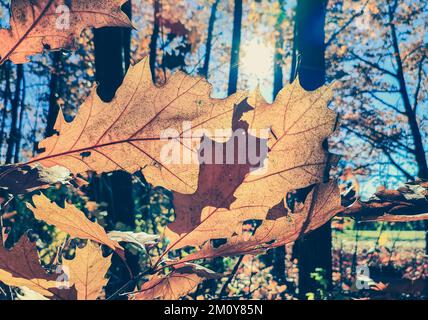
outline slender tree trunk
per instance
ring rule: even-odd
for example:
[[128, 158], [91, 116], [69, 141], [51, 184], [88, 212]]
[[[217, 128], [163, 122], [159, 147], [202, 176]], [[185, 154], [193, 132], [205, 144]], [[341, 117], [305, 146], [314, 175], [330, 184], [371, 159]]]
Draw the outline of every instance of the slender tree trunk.
[[151, 36], [150, 47], [150, 52], [149, 56], [150, 60], [150, 67], [152, 75], [152, 79], [155, 84], [156, 82], [156, 65], [158, 44], [160, 29], [160, 13], [161, 7], [160, 0], [154, 0], [154, 5], [153, 3], [154, 9], [154, 16], [153, 31]]
[[278, 93], [283, 87], [283, 62], [284, 54], [283, 56], [284, 44], [284, 33], [283, 26], [285, 18], [284, 0], [278, 0], [279, 12], [275, 28], [275, 44], [274, 67], [274, 77], [273, 96], [274, 100]]
[[239, 73], [239, 65], [240, 49], [241, 37], [242, 15], [242, 0], [234, 0], [234, 17], [233, 28], [232, 43], [231, 54], [230, 67], [228, 87], [228, 95], [234, 94], [237, 90], [237, 86]]
[[31, 140], [33, 148], [32, 149], [32, 154], [33, 158], [37, 153], [38, 145], [37, 139], [38, 121], [37, 121], [39, 114], [40, 110], [40, 106], [37, 105], [36, 108], [35, 118], [36, 120], [33, 127], [31, 135]]
[[15, 148], [18, 137], [18, 112], [20, 104], [21, 98], [21, 92], [23, 76], [23, 65], [17, 65], [16, 69], [17, 71], [16, 82], [14, 96], [11, 103], [11, 123], [10, 132], [8, 140], [8, 144], [6, 156], [6, 163], [11, 163], [13, 158]]
[[51, 76], [49, 84], [49, 105], [47, 119], [47, 124], [45, 134], [46, 137], [52, 136], [55, 132], [54, 131], [54, 127], [59, 111], [59, 107], [57, 103], [57, 99], [59, 80], [59, 76], [58, 74], [61, 62], [61, 51], [51, 53], [52, 61], [52, 67]]
[[5, 84], [3, 102], [2, 116], [0, 132], [0, 152], [1, 152], [3, 145], [3, 144], [5, 137], [5, 128], [7, 117], [7, 110], [9, 103], [11, 99], [11, 90], [10, 85], [11, 69], [10, 62], [6, 61], [2, 70], [4, 70]]
[[205, 55], [204, 60], [204, 64], [200, 72], [200, 74], [206, 78], [208, 78], [209, 70], [209, 66], [211, 55], [212, 45], [212, 41], [214, 28], [219, 0], [215, 0], [213, 4], [212, 4], [210, 17], [208, 27], [208, 31], [206, 45]]
[[[274, 99], [283, 87], [283, 61], [284, 39], [284, 34], [283, 25], [285, 18], [284, 0], [278, 0], [279, 12], [275, 28], [275, 37], [276, 35], [275, 44], [274, 67], [274, 75], [273, 98]], [[286, 254], [284, 245], [273, 250], [273, 266], [272, 273], [275, 280], [281, 284], [285, 283], [286, 274], [285, 257]]]
[[[122, 38], [124, 66], [125, 73], [127, 71], [131, 63], [131, 35], [132, 29], [130, 28], [123, 28], [122, 31]], [[132, 1], [130, 0], [122, 6], [122, 10], [126, 13], [130, 20], [132, 20]]]
[[19, 121], [18, 128], [18, 132], [15, 150], [14, 161], [16, 163], [18, 163], [21, 157], [20, 158], [20, 153], [22, 138], [22, 134], [23, 120], [25, 112], [25, 107], [26, 91], [26, 87], [25, 74], [24, 74], [22, 82], [22, 96], [20, 106]]
[[[296, 19], [296, 39], [297, 48], [300, 58], [300, 63], [297, 72], [301, 83], [304, 89], [309, 90], [315, 90], [324, 84], [326, 79], [325, 62], [325, 37], [324, 28], [327, 0], [314, 1], [310, 0], [298, 0], [297, 4]], [[331, 224], [327, 222], [324, 226], [314, 231], [298, 242], [299, 272], [299, 292], [300, 298], [304, 299], [309, 292], [315, 293], [320, 286], [311, 276], [311, 273], [315, 272], [318, 267], [325, 272], [325, 279], [327, 282], [327, 290], [331, 289], [332, 273], [332, 251]]]
[[295, 39], [293, 42], [292, 48], [291, 59], [290, 81], [291, 84], [295, 79], [297, 75], [296, 73], [299, 64], [298, 60], [297, 51], [297, 40], [296, 42], [297, 36], [296, 16], [297, 15], [294, 15], [293, 24], [293, 39]]

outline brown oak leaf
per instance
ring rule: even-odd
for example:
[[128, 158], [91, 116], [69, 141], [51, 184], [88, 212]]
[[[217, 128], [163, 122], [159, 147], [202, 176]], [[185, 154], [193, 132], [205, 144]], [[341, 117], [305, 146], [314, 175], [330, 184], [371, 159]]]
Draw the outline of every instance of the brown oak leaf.
[[176, 265], [174, 271], [165, 276], [157, 274], [153, 275], [142, 287], [138, 293], [132, 295], [133, 300], [153, 300], [157, 299], [166, 300], [177, 300], [193, 291], [200, 283], [207, 279], [216, 279], [222, 276], [204, 267], [190, 263], [184, 263], [180, 265]]
[[[231, 124], [235, 107], [243, 98], [243, 94], [238, 93], [225, 99], [215, 99], [210, 97], [212, 86], [202, 78], [191, 77], [181, 72], [174, 73], [165, 85], [159, 87], [153, 84], [148, 60], [147, 58], [130, 68], [112, 103], [105, 103], [99, 98], [94, 89], [71, 123], [67, 123], [60, 113], [55, 126], [58, 134], [43, 140], [39, 145], [43, 152], [26, 164], [41, 163], [44, 167], [63, 166], [75, 174], [93, 171], [100, 173], [122, 169], [132, 173], [142, 169], [146, 179], [151, 184], [184, 193], [192, 193], [196, 190], [199, 171], [197, 152], [202, 137], [206, 135], [216, 140], [224, 141], [231, 136]], [[179, 158], [172, 158], [162, 153], [167, 150], [173, 140], [180, 149]], [[224, 135], [218, 136], [215, 130], [224, 130]], [[183, 127], [183, 124], [192, 122], [192, 128]], [[187, 157], [196, 157], [193, 161]]]
[[69, 49], [74, 46], [75, 40], [86, 26], [98, 28], [107, 26], [130, 27], [131, 23], [126, 14], [119, 8], [128, 0], [11, 0], [11, 8], [10, 29], [0, 29], [0, 64], [9, 59], [16, 64], [29, 62], [27, 57], [40, 53], [45, 49], [53, 50], [64, 49]]
[[77, 295], [74, 287], [60, 289], [56, 287], [58, 286], [57, 279], [58, 275], [54, 274], [48, 274], [44, 268], [40, 265], [39, 258], [35, 243], [30, 242], [27, 236], [23, 236], [15, 245], [12, 249], [9, 250], [0, 245], [0, 281], [10, 286], [25, 287], [51, 299], [72, 299]]
[[82, 211], [81, 211], [74, 206], [65, 202], [65, 207], [62, 208], [42, 194], [40, 195], [34, 195], [32, 198], [34, 205], [27, 203], [27, 207], [33, 212], [36, 219], [41, 220], [56, 227], [60, 230], [68, 233], [71, 237], [76, 238], [92, 240], [109, 247], [113, 250], [124, 251], [117, 241], [111, 240], [103, 228], [98, 224], [89, 220]]
[[77, 247], [76, 251], [75, 258], [71, 260], [64, 259], [63, 268], [68, 275], [70, 284], [74, 284], [77, 291], [77, 300], [95, 300], [102, 295], [103, 287], [107, 284], [108, 280], [105, 276], [111, 265], [111, 257], [103, 257], [101, 248], [90, 241], [87, 244], [83, 249]]
[[[240, 234], [242, 227], [242, 223], [248, 220], [265, 220], [270, 210], [283, 200], [288, 192], [322, 182], [325, 168], [327, 164], [327, 151], [323, 148], [323, 143], [333, 131], [336, 118], [335, 113], [326, 107], [331, 96], [331, 88], [325, 86], [315, 91], [309, 92], [304, 90], [297, 80], [283, 89], [272, 104], [267, 104], [258, 92], [252, 95], [248, 101], [249, 105], [255, 108], [243, 113], [241, 120], [247, 122], [249, 126], [249, 133], [257, 136], [268, 129], [270, 133], [268, 143], [268, 153], [261, 168], [247, 172], [243, 180], [241, 176], [236, 176], [238, 184], [236, 189], [231, 188], [235, 183], [228, 180], [228, 174], [218, 180], [217, 189], [230, 189], [232, 193], [221, 195], [223, 199], [217, 199], [216, 205], [210, 204], [202, 209], [197, 217], [190, 221], [178, 208], [176, 220], [183, 226], [183, 220], [187, 222], [185, 228], [177, 228], [177, 224], [173, 223], [166, 230], [165, 234], [171, 241], [169, 249], [178, 249], [187, 246], [199, 246], [212, 239], [227, 238], [235, 234]], [[198, 202], [193, 201], [192, 206], [198, 208]], [[182, 196], [178, 199], [183, 203]], [[195, 217], [194, 212], [190, 217]]]

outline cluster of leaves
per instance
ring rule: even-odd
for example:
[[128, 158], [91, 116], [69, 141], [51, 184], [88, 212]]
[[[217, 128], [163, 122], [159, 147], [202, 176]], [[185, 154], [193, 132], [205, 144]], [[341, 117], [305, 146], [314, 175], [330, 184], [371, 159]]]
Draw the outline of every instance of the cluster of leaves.
[[[188, 262], [204, 258], [255, 252], [274, 247], [293, 240], [328, 220], [340, 204], [337, 190], [334, 183], [318, 184], [308, 196], [308, 205], [291, 214], [284, 203], [284, 196], [292, 190], [321, 182], [327, 159], [322, 143], [332, 131], [336, 115], [326, 107], [331, 91], [327, 87], [311, 93], [304, 91], [297, 82], [283, 90], [272, 105], [266, 103], [260, 95], [241, 92], [222, 100], [210, 98], [211, 87], [203, 78], [193, 78], [179, 72], [172, 75], [166, 84], [160, 87], [153, 84], [148, 59], [144, 59], [129, 70], [113, 101], [106, 104], [98, 97], [94, 89], [72, 122], [67, 123], [60, 112], [54, 127], [56, 134], [40, 142], [41, 153], [26, 163], [3, 168], [1, 176], [3, 187], [14, 193], [22, 193], [43, 188], [57, 182], [82, 181], [88, 172], [104, 173], [120, 169], [133, 173], [142, 170], [148, 183], [173, 190], [176, 220], [163, 233], [170, 243], [150, 269], [151, 276], [133, 297], [137, 299], [169, 298], [175, 299], [186, 294], [204, 279], [218, 277], [214, 272]], [[55, 260], [68, 272], [70, 289], [58, 291], [55, 275], [49, 274], [39, 264], [35, 245], [24, 236], [11, 250], [2, 249], [1, 257], [3, 274], [0, 280], [9, 285], [26, 287], [46, 297], [90, 299], [99, 298], [106, 283], [104, 276], [110, 265], [110, 258], [103, 256], [101, 248], [93, 243], [106, 246], [125, 261], [124, 250], [116, 240], [137, 243], [144, 247], [147, 241], [155, 241], [157, 236], [105, 232], [99, 225], [91, 221], [77, 208], [68, 204], [63, 208], [51, 202], [44, 196], [34, 196], [29, 207], [37, 218], [76, 238], [87, 240], [86, 247], [77, 250], [73, 261], [60, 256]], [[105, 25], [124, 26], [130, 23], [119, 9], [123, 1], [113, 1], [105, 3], [75, 1], [71, 8], [73, 30], [61, 31], [57, 34], [50, 32], [57, 16], [53, 11], [62, 1], [41, 1], [34, 3], [15, 1], [12, 6], [13, 23], [10, 30], [3, 30], [2, 37], [7, 45], [2, 53], [2, 63], [8, 58], [17, 63], [27, 62], [27, 55], [36, 54], [47, 48], [55, 49], [68, 48], [82, 28], [88, 26], [100, 27]], [[248, 159], [245, 165], [212, 165], [201, 162], [177, 164], [163, 163], [159, 156], [166, 141], [161, 136], [161, 131], [172, 128], [181, 133], [174, 138], [197, 155], [216, 144], [234, 144], [232, 135], [221, 137], [209, 136], [217, 129], [245, 128], [247, 140], [250, 132], [258, 132], [262, 129], [270, 129], [271, 137], [267, 140], [257, 139], [268, 146], [268, 153], [264, 155], [263, 171], [252, 169]], [[168, 252], [186, 247], [199, 248], [191, 254], [179, 260], [168, 261]], [[187, 137], [181, 127], [183, 121], [191, 121], [196, 129], [204, 129], [204, 135]], [[243, 224], [249, 220], [260, 220], [260, 227], [251, 234], [243, 231]], [[210, 242], [216, 239], [227, 239], [224, 245], [217, 247]], [[83, 13], [90, 9], [100, 13], [90, 18]], [[306, 146], [304, 153], [299, 147], [303, 142]], [[108, 11], [110, 19], [101, 19]], [[191, 145], [186, 139], [192, 139]]]
[[[134, 282], [147, 275], [148, 280], [127, 297], [133, 299], [177, 299], [189, 293], [205, 279], [216, 279], [219, 275], [193, 262], [201, 259], [256, 253], [286, 244], [319, 227], [343, 210], [336, 182], [324, 182], [325, 170], [331, 160], [322, 144], [333, 130], [337, 115], [326, 107], [332, 93], [330, 87], [324, 87], [312, 92], [306, 92], [297, 81], [283, 89], [272, 104], [267, 103], [258, 92], [253, 93], [239, 92], [225, 99], [211, 99], [211, 86], [205, 79], [189, 76], [181, 72], [174, 73], [163, 86], [153, 84], [148, 58], [144, 59], [130, 68], [114, 99], [108, 103], [101, 101], [94, 88], [72, 122], [67, 122], [60, 111], [54, 127], [56, 133], [40, 142], [41, 153], [24, 163], [0, 168], [0, 186], [15, 195], [46, 188], [55, 183], [82, 185], [90, 171], [98, 174], [121, 170], [131, 173], [142, 172], [148, 183], [171, 190], [176, 217], [161, 236], [169, 243], [164, 251], [159, 253], [141, 274], [131, 276]], [[103, 248], [119, 256], [126, 266], [125, 250], [119, 242], [132, 243], [148, 253], [160, 236], [141, 233], [107, 232], [98, 224], [88, 219], [82, 211], [67, 202], [63, 208], [42, 195], [35, 195], [27, 205], [36, 218], [75, 238], [85, 241], [78, 245], [73, 258], [68, 257], [60, 250], [52, 263], [46, 268], [40, 265], [36, 245], [25, 236], [10, 249], [0, 247], [0, 281], [10, 286], [23, 287], [48, 298], [59, 299], [103, 299], [103, 287], [107, 284], [106, 274], [111, 265], [111, 256], [103, 255]], [[8, 59], [16, 63], [25, 63], [29, 55], [40, 53], [45, 49], [69, 48], [84, 27], [130, 26], [130, 22], [120, 9], [123, 0], [99, 1], [82, 1], [39, 0], [31, 2], [15, 0], [12, 4], [13, 25], [7, 30], [0, 30], [0, 38], [5, 45], [0, 53], [1, 64]], [[258, 169], [248, 158], [243, 164], [211, 164], [202, 161], [200, 156], [220, 144], [226, 151], [234, 142], [233, 132], [242, 128], [245, 141], [252, 139], [265, 146]], [[186, 148], [197, 161], [170, 163], [159, 157], [162, 149], [171, 139], [162, 138], [161, 132], [172, 129], [179, 133], [172, 139], [179, 142], [182, 153]], [[55, 29], [55, 6], [71, 3], [71, 30]], [[290, 193], [304, 188], [306, 192], [304, 202], [291, 205], [285, 200]], [[184, 248], [191, 249], [189, 253], [171, 261], [169, 253]], [[59, 269], [67, 274], [67, 285], [55, 274], [48, 271]], [[182, 127], [183, 122], [192, 122], [194, 132]], [[257, 228], [245, 228], [249, 221], [257, 221]], [[221, 137], [214, 135], [219, 128], [228, 133]], [[267, 128], [270, 134], [267, 139], [259, 134]], [[212, 152], [211, 159], [225, 158]], [[7, 234], [2, 230], [2, 243], [6, 242]]]

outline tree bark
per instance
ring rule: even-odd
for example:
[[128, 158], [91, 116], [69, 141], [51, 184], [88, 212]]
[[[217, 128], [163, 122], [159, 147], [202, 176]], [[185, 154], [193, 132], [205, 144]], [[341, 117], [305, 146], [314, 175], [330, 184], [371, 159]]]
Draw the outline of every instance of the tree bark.
[[279, 7], [280, 9], [275, 28], [275, 33], [276, 37], [275, 42], [274, 70], [274, 77], [273, 96], [274, 100], [278, 93], [283, 87], [283, 62], [284, 54], [283, 56], [284, 44], [284, 34], [283, 25], [285, 18], [284, 0], [278, 0]]
[[151, 36], [150, 47], [150, 51], [149, 55], [150, 61], [150, 67], [152, 75], [152, 79], [155, 84], [156, 82], [156, 70], [157, 50], [157, 46], [159, 37], [160, 29], [160, 11], [161, 9], [160, 0], [154, 0], [153, 8], [154, 12], [154, 16], [153, 31]]
[[239, 72], [239, 63], [240, 49], [241, 37], [242, 15], [242, 0], [234, 0], [234, 19], [233, 26], [232, 45], [231, 52], [230, 67], [228, 87], [228, 95], [232, 95], [237, 91], [237, 87]]
[[20, 153], [22, 138], [22, 133], [23, 121], [25, 110], [26, 89], [26, 87], [25, 74], [23, 75], [22, 86], [22, 95], [20, 105], [19, 121], [17, 135], [14, 158], [14, 162], [17, 163], [20, 161]]
[[208, 31], [206, 45], [205, 55], [204, 60], [204, 64], [200, 72], [200, 73], [203, 77], [208, 78], [209, 70], [209, 66], [211, 54], [212, 46], [212, 41], [214, 28], [219, 0], [215, 0], [213, 4], [212, 4], [209, 22], [208, 27]]
[[23, 64], [17, 65], [16, 70], [17, 70], [16, 81], [14, 96], [11, 102], [11, 124], [9, 136], [8, 140], [8, 144], [6, 156], [6, 163], [11, 163], [13, 159], [14, 152], [18, 138], [18, 113], [20, 105], [21, 98], [21, 94], [23, 75], [24, 74], [23, 69]]
[[[325, 37], [324, 28], [327, 0], [314, 1], [310, 0], [298, 0], [296, 15], [296, 36], [295, 40], [300, 58], [300, 62], [296, 72], [299, 76], [300, 82], [304, 89], [309, 91], [317, 89], [324, 84], [326, 79], [325, 60]], [[312, 232], [303, 239], [298, 241], [297, 249], [297, 253], [299, 260], [299, 295], [301, 299], [306, 298], [306, 294], [310, 292], [315, 293], [320, 286], [311, 276], [311, 273], [315, 272], [317, 268], [321, 268], [325, 274], [325, 279], [327, 282], [327, 290], [331, 289], [332, 275], [332, 251], [331, 225], [328, 223], [322, 227]]]
[[58, 85], [59, 78], [58, 71], [60, 66], [61, 60], [61, 52], [58, 51], [51, 54], [52, 60], [52, 67], [51, 76], [49, 84], [49, 105], [47, 119], [47, 124], [45, 134], [46, 137], [52, 136], [55, 132], [54, 131], [54, 127], [59, 111], [59, 107], [57, 103]]
[[5, 141], [5, 129], [7, 117], [7, 110], [11, 97], [10, 79], [11, 75], [11, 67], [10, 62], [5, 62], [2, 71], [4, 71], [5, 84], [3, 100], [3, 105], [2, 116], [0, 132], [0, 150], [2, 150], [4, 139]]
[[[274, 75], [273, 98], [274, 99], [283, 87], [283, 59], [284, 39], [284, 35], [283, 24], [285, 20], [284, 0], [278, 0], [280, 10], [278, 16], [275, 28], [275, 33], [276, 37], [275, 42], [274, 69]], [[273, 250], [273, 267], [272, 272], [273, 276], [276, 281], [281, 284], [285, 283], [286, 276], [285, 255], [286, 257], [285, 246], [281, 246]]]

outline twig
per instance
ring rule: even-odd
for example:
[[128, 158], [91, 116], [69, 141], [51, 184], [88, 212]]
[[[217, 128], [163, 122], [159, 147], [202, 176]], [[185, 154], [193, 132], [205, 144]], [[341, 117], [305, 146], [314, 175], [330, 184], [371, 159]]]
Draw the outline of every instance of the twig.
[[227, 280], [224, 284], [219, 294], [220, 299], [221, 299], [225, 296], [228, 286], [231, 282], [236, 274], [243, 259], [245, 255], [241, 255], [239, 258]]
[[117, 296], [117, 295], [121, 295], [121, 291], [125, 291], [128, 287], [130, 285], [137, 282], [140, 278], [152, 272], [152, 270], [151, 268], [141, 272], [140, 273], [129, 280], [109, 297], [105, 300], [111, 300]]

